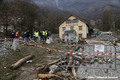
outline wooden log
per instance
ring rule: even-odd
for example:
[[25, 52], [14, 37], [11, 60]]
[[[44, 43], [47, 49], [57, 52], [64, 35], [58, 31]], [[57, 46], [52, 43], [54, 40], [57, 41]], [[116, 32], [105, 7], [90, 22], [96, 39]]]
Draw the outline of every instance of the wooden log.
[[41, 73], [44, 72], [45, 65], [41, 65], [37, 67], [36, 70], [37, 75], [40, 71]]
[[70, 66], [73, 60], [72, 57], [69, 57], [68, 68]]
[[27, 56], [21, 59], [14, 64], [11, 65], [10, 69], [16, 69], [17, 68], [26, 61], [33, 57], [33, 55], [28, 55], [30, 56]]
[[48, 64], [48, 65], [52, 66], [50, 65], [56, 64], [61, 61], [60, 60], [60, 59], [57, 60]]
[[59, 65], [57, 65], [57, 66], [66, 71], [66, 68], [63, 67]]
[[93, 58], [90, 62], [90, 64], [93, 64], [95, 61]]
[[49, 79], [54, 77], [59, 78], [60, 78], [58, 75], [54, 74], [38, 74], [38, 78], [43, 79], [47, 79], [45, 78]]
[[82, 57], [80, 56], [72, 55], [73, 59], [78, 61], [82, 61]]
[[35, 80], [43, 80], [41, 79], [32, 79]]
[[56, 64], [58, 65], [67, 64], [67, 60], [63, 61], [60, 62]]
[[70, 73], [69, 73], [65, 71], [61, 71], [60, 74], [61, 72], [61, 76], [66, 77], [70, 77]]
[[75, 79], [77, 79], [77, 75], [74, 67], [72, 67], [72, 72]]
[[90, 61], [83, 61], [83, 63], [90, 63]]
[[86, 78], [82, 78], [79, 80], [88, 80]]
[[29, 44], [28, 42], [27, 46], [33, 46], [35, 45], [31, 43]]
[[74, 49], [74, 51], [78, 51], [80, 47], [79, 46], [75, 46]]

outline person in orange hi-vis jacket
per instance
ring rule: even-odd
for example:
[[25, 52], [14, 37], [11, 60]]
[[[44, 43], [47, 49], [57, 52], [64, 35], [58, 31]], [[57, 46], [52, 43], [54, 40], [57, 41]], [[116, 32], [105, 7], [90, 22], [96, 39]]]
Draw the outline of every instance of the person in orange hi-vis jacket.
[[19, 38], [19, 31], [17, 31], [16, 34], [16, 38]]

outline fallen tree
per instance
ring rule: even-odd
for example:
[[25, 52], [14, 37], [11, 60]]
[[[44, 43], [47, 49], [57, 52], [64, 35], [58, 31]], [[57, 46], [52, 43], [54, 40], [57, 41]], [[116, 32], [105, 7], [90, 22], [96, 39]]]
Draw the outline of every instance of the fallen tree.
[[11, 65], [10, 69], [16, 69], [17, 68], [26, 61], [32, 58], [33, 56], [34, 55], [29, 55], [21, 59], [14, 64]]
[[54, 74], [38, 74], [37, 77], [41, 79], [47, 79], [45, 78], [49, 79], [54, 77], [59, 78], [60, 78], [58, 75]]

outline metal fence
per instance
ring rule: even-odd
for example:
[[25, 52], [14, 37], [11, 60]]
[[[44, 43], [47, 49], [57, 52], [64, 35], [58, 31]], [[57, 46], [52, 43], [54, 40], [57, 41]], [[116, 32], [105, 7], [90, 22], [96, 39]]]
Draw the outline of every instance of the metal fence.
[[105, 69], [109, 70], [110, 69], [114, 69], [115, 71], [116, 67], [116, 50], [115, 46], [111, 45], [104, 45], [98, 44], [100, 45], [63, 45], [61, 48], [60, 56], [61, 58], [61, 66], [66, 67], [66, 71], [69, 67], [78, 67], [83, 68], [98, 69]]

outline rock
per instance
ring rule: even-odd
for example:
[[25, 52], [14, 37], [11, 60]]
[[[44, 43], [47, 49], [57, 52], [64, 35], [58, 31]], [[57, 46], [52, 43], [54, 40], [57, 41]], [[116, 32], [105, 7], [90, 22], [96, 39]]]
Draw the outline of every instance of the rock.
[[91, 61], [91, 56], [85, 56], [85, 60], [89, 61], [90, 59]]
[[118, 44], [116, 45], [120, 47], [120, 43], [116, 43]]
[[31, 63], [32, 61], [33, 60], [30, 60], [26, 61], [26, 63]]
[[114, 62], [110, 59], [108, 59], [108, 63], [112, 63]]
[[84, 63], [81, 64], [84, 66], [86, 66], [86, 64]]
[[99, 60], [98, 63], [101, 64], [103, 63], [102, 60]]
[[11, 49], [13, 49], [15, 51], [18, 49], [20, 49], [19, 44], [19, 40], [18, 39], [14, 39], [13, 42]]
[[95, 58], [95, 61], [98, 61], [98, 58]]
[[70, 75], [70, 73], [68, 73], [65, 71], [61, 71], [61, 75], [67, 77], [71, 76]]
[[54, 73], [60, 69], [57, 65], [53, 65], [49, 67], [49, 71], [50, 69], [49, 74], [53, 74]]
[[48, 37], [46, 41], [47, 44], [49, 44], [53, 42], [53, 41], [52, 37]]
[[117, 56], [117, 59], [120, 60], [120, 56]]
[[3, 68], [6, 69], [6, 67]]
[[90, 62], [90, 64], [93, 64], [95, 61], [93, 58]]
[[108, 69], [107, 69], [103, 71], [106, 73], [108, 73]]

